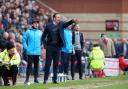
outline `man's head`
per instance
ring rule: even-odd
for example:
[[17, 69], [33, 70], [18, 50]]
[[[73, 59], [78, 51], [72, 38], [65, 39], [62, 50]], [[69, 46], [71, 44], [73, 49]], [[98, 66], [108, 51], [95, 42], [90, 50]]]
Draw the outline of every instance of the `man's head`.
[[107, 38], [106, 34], [103, 33], [100, 35], [101, 39], [106, 39]]
[[93, 47], [100, 47], [100, 45], [98, 44], [94, 44]]
[[55, 13], [53, 16], [53, 20], [58, 24], [61, 20], [61, 17], [59, 13]]
[[12, 57], [15, 53], [14, 47], [15, 47], [13, 43], [10, 41], [8, 41], [6, 45], [6, 48], [10, 57]]
[[39, 21], [38, 20], [34, 20], [33, 22], [32, 20], [32, 25], [34, 28], [38, 28], [39, 26]]
[[15, 43], [16, 38], [14, 33], [13, 32], [9, 32], [9, 40], [14, 43]]
[[4, 39], [8, 39], [9, 37], [9, 33], [8, 32], [4, 32], [3, 37]]
[[75, 24], [73, 28], [75, 31], [79, 31], [80, 29], [80, 25], [79, 24]]
[[126, 38], [123, 38], [121, 39], [122, 43], [126, 43], [127, 45], [128, 42]]

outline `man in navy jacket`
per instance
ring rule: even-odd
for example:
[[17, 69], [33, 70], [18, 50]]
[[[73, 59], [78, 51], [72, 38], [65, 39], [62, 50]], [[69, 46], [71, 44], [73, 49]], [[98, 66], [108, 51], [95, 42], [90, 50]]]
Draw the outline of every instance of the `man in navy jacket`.
[[[55, 83], [56, 85], [57, 81], [58, 64], [60, 56], [60, 48], [65, 45], [64, 36], [64, 31], [63, 29], [67, 27], [76, 21], [75, 19], [73, 20], [69, 20], [71, 21], [65, 22], [61, 21], [61, 17], [59, 13], [55, 13], [53, 16], [53, 21], [47, 23], [43, 34], [42, 36], [42, 40], [44, 45], [46, 48], [46, 60], [44, 74], [44, 84], [46, 84], [48, 79], [50, 66], [51, 66], [52, 58], [53, 60], [53, 83]], [[47, 41], [46, 39], [47, 37]]]

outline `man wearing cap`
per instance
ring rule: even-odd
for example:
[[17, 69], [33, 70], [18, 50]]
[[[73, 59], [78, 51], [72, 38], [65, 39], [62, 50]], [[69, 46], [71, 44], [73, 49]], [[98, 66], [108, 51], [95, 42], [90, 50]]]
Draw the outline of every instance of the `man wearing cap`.
[[28, 58], [27, 61], [27, 68], [26, 75], [26, 79], [24, 83], [27, 84], [29, 84], [29, 77], [31, 73], [32, 69], [32, 64], [34, 61], [34, 83], [39, 83], [38, 78], [37, 80], [38, 75], [38, 71], [39, 57], [41, 54], [41, 42], [42, 30], [41, 32], [38, 28], [39, 24], [39, 21], [35, 20], [32, 22], [32, 27], [27, 30], [24, 34], [22, 39], [23, 45], [23, 47], [26, 52]]
[[7, 86], [11, 85], [9, 83], [8, 77], [10, 77], [11, 75], [13, 84], [14, 86], [16, 83], [18, 71], [18, 69], [20, 62], [20, 56], [16, 49], [17, 48], [15, 48], [13, 43], [9, 41], [8, 43], [7, 41], [6, 49], [2, 52], [0, 54], [0, 61], [1, 71], [2, 77], [4, 81], [4, 85]]

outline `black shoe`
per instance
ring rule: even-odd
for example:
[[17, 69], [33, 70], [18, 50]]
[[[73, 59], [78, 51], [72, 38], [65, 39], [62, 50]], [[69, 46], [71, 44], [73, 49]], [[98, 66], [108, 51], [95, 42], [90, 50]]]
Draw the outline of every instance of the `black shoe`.
[[74, 80], [74, 78], [71, 79]]
[[65, 77], [67, 78], [65, 79], [70, 80], [68, 76]]
[[43, 83], [43, 84], [47, 84], [47, 83], [46, 79]]
[[27, 80], [25, 80], [24, 84], [30, 85], [31, 83]]
[[16, 85], [16, 82], [13, 82], [13, 86]]
[[39, 83], [39, 81], [38, 80], [34, 80], [34, 83]]
[[5, 83], [4, 86], [10, 86], [10, 85], [9, 81], [8, 83]]
[[81, 77], [78, 79], [83, 80], [83, 78]]
[[53, 84], [60, 84], [56, 81], [53, 81]]

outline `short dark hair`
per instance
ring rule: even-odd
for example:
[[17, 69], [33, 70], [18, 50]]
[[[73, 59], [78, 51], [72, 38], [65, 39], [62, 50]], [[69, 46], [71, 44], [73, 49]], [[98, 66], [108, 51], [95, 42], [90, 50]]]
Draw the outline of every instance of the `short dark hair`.
[[119, 57], [125, 57], [123, 53], [121, 53], [120, 52]]
[[75, 22], [74, 24], [73, 22], [71, 29], [74, 29], [75, 26], [79, 24]]
[[34, 20], [33, 19], [32, 24], [36, 22], [39, 23], [39, 20]]
[[9, 50], [15, 47], [14, 45], [15, 44], [10, 41], [9, 40], [6, 44], [7, 51], [8, 50]]
[[98, 44], [94, 44], [93, 47], [97, 47], [101, 45]]
[[56, 16], [57, 15], [60, 13], [54, 13], [53, 16], [54, 19]]
[[103, 32], [100, 36], [101, 38], [105, 36], [105, 34]]

